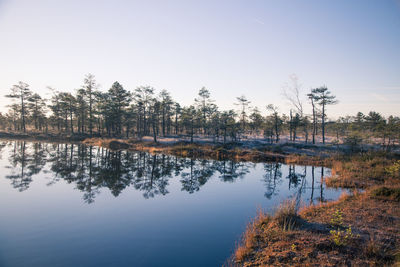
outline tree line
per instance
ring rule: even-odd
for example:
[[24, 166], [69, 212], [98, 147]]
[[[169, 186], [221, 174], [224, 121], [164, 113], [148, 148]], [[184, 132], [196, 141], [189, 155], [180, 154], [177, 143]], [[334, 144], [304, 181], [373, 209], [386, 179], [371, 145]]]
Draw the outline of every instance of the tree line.
[[284, 93], [291, 106], [289, 114], [280, 113], [278, 107], [272, 104], [266, 105], [267, 116], [263, 116], [259, 108], [250, 106], [251, 102], [243, 95], [236, 98], [237, 109], [220, 110], [211, 97], [210, 91], [204, 87], [200, 89], [192, 105], [184, 106], [175, 101], [167, 90], [162, 90], [157, 94], [155, 88], [148, 86], [140, 86], [130, 92], [117, 81], [105, 92], [100, 91], [94, 75], [89, 74], [84, 77], [83, 86], [72, 93], [59, 91], [53, 88], [48, 88], [52, 96], [47, 100], [31, 90], [28, 84], [20, 82], [12, 87], [6, 97], [12, 100], [7, 114], [0, 114], [0, 127], [9, 131], [80, 134], [90, 136], [127, 138], [134, 137], [152, 136], [156, 143], [159, 136], [172, 136], [189, 137], [192, 143], [195, 135], [211, 138], [215, 141], [237, 141], [252, 135], [262, 136], [271, 142], [279, 142], [283, 134], [288, 134], [290, 141], [295, 142], [300, 137], [307, 143], [316, 143], [318, 135], [325, 144], [327, 131], [336, 137], [351, 136], [366, 129], [374, 137], [383, 138], [384, 142], [394, 143], [399, 140], [399, 117], [390, 116], [386, 119], [378, 113], [372, 111], [367, 115], [360, 113], [355, 116], [340, 117], [337, 121], [327, 121], [327, 107], [337, 103], [336, 98], [326, 86], [311, 89], [306, 95], [313, 114], [305, 114], [298, 87], [295, 82], [288, 94]]

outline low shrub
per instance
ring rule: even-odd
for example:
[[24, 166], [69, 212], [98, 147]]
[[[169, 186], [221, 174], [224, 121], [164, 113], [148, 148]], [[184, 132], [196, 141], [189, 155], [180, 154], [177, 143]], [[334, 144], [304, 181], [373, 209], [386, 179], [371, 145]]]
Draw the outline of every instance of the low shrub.
[[346, 246], [350, 241], [356, 237], [352, 232], [352, 230], [351, 226], [350, 226], [345, 229], [347, 230], [341, 230], [339, 229], [330, 231], [332, 241], [333, 241], [336, 246]]
[[278, 224], [284, 231], [289, 231], [293, 230], [299, 226], [300, 222], [300, 218], [297, 214], [297, 211], [296, 204], [295, 200], [288, 200], [284, 202], [283, 202], [276, 211], [275, 216], [274, 214], [274, 219]]
[[400, 201], [400, 188], [390, 188], [383, 186], [381, 187], [379, 187], [372, 190], [370, 194], [374, 197], [382, 197], [392, 199], [390, 200]]

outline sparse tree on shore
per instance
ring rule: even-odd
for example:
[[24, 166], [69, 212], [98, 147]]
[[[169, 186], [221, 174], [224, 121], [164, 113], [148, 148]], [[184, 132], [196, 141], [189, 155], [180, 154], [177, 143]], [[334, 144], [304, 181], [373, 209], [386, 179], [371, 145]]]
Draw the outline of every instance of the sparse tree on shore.
[[21, 122], [21, 130], [26, 133], [26, 122], [27, 106], [27, 102], [30, 97], [31, 97], [32, 93], [30, 89], [29, 90], [29, 85], [21, 81], [18, 84], [14, 85], [11, 89], [11, 93], [5, 96], [5, 97], [13, 99], [17, 99], [19, 100], [19, 104], [17, 104], [16, 108], [20, 114]]
[[326, 106], [335, 104], [339, 101], [337, 101], [335, 96], [331, 94], [331, 93], [326, 86], [323, 86], [318, 88], [312, 89], [312, 91], [311, 92], [316, 103], [321, 106], [321, 111], [322, 111], [321, 115], [321, 119], [322, 135], [323, 144], [325, 144], [325, 130], [326, 110]]
[[109, 110], [111, 114], [108, 115], [111, 120], [111, 127], [117, 136], [122, 134], [123, 120], [126, 114], [126, 109], [131, 101], [131, 94], [126, 90], [123, 87], [120, 83], [114, 82], [112, 86], [108, 91], [108, 94], [110, 102], [106, 104], [109, 105]]
[[268, 111], [272, 112], [273, 126], [274, 131], [275, 135], [275, 142], [277, 143], [279, 142], [280, 132], [280, 127], [282, 123], [282, 119], [279, 116], [278, 112], [278, 108], [272, 104], [270, 104], [266, 107]]
[[89, 119], [88, 126], [90, 135], [93, 135], [94, 113], [93, 109], [95, 98], [97, 88], [98, 90], [98, 85], [95, 79], [95, 76], [91, 74], [87, 74], [84, 80], [84, 84], [83, 88], [85, 93], [86, 98], [87, 96], [88, 107], [88, 111]]
[[248, 108], [251, 102], [243, 95], [241, 96], [236, 98], [238, 102], [234, 104], [237, 105], [240, 107], [240, 116], [241, 128], [241, 132], [244, 133], [246, 129], [247, 111]]

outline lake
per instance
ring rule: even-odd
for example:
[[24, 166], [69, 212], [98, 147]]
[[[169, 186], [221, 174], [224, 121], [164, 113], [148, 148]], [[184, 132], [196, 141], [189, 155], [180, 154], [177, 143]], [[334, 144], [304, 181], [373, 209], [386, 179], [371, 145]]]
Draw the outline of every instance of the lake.
[[248, 222], [255, 217], [258, 208], [271, 212], [285, 199], [294, 198], [300, 203], [307, 204], [336, 199], [340, 196], [341, 190], [325, 188], [322, 177], [330, 175], [330, 169], [319, 167], [291, 165], [273, 162], [265, 163], [238, 162], [183, 158], [162, 154], [154, 155], [143, 152], [114, 152], [104, 148], [72, 144], [60, 144], [18, 141], [0, 141], [0, 266], [50, 266], [221, 266], [232, 253]]

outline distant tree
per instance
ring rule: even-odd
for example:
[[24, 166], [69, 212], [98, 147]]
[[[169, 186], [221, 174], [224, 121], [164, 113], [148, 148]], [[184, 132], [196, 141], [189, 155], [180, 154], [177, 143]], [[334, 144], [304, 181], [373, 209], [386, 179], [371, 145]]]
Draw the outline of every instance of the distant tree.
[[302, 121], [301, 117], [299, 113], [296, 113], [295, 116], [294, 115], [291, 122], [292, 134], [292, 139], [295, 143], [297, 136], [297, 128], [301, 125]]
[[400, 139], [400, 118], [398, 117], [393, 116], [389, 116], [387, 120], [386, 133], [386, 134], [388, 138], [387, 147], [387, 149], [390, 149], [392, 145], [393, 146], [394, 146], [396, 138], [397, 138], [399, 143]]
[[[66, 93], [64, 92], [59, 94], [59, 103], [61, 112], [64, 114], [64, 119], [65, 131], [68, 131], [68, 126], [69, 128], [70, 133], [74, 133], [73, 120], [73, 114], [75, 114], [76, 104], [76, 100], [74, 96], [70, 93]], [[69, 126], [68, 123], [68, 116], [69, 118]]]
[[312, 107], [312, 139], [312, 143], [315, 144], [315, 139], [317, 127], [317, 112], [315, 104], [315, 94], [311, 92], [312, 93], [307, 94], [307, 96], [309, 99], [311, 103]]
[[60, 96], [60, 92], [59, 92], [55, 89], [51, 87], [47, 87], [52, 93], [49, 106], [48, 106], [52, 112], [52, 114], [50, 117], [51, 125], [53, 129], [56, 127], [58, 132], [62, 131], [61, 130], [61, 124], [63, 119], [62, 116], [61, 101]]
[[174, 110], [175, 124], [174, 122], [175, 130], [175, 135], [178, 135], [179, 130], [179, 126], [178, 119], [179, 119], [181, 115], [182, 109], [179, 103], [175, 102], [177, 103], [174, 103]]
[[127, 109], [125, 115], [125, 119], [126, 135], [126, 139], [127, 137], [128, 139], [131, 132], [131, 128], [138, 119], [138, 111], [136, 106], [132, 104]]
[[309, 122], [309, 117], [304, 115], [301, 120], [301, 125], [303, 126], [303, 130], [305, 135], [305, 142], [307, 145], [308, 141], [309, 135], [308, 129], [309, 131], [310, 120]]
[[207, 114], [209, 113], [211, 104], [214, 101], [210, 99], [210, 94], [209, 90], [204, 87], [203, 87], [199, 90], [198, 94], [199, 98], [195, 98], [196, 105], [201, 114], [201, 125], [203, 130], [203, 134], [206, 134], [207, 128]]
[[17, 85], [13, 85], [11, 89], [11, 93], [5, 96], [5, 97], [15, 99], [19, 99], [20, 103], [18, 107], [18, 110], [20, 114], [21, 120], [21, 128], [23, 132], [26, 132], [26, 122], [27, 104], [27, 100], [31, 97], [32, 93], [30, 89], [29, 90], [29, 85], [25, 83], [20, 81]]
[[0, 127], [3, 129], [5, 129], [7, 124], [7, 120], [6, 116], [4, 116], [0, 111]]
[[206, 122], [206, 134], [211, 134], [213, 131], [215, 135], [215, 128], [212, 128], [212, 119], [219, 115], [218, 106], [213, 103], [209, 103], [208, 107], [207, 105]]
[[283, 89], [283, 93], [285, 97], [294, 108], [301, 118], [303, 117], [303, 104], [300, 98], [300, 95], [301, 85], [299, 84], [297, 75], [293, 74], [290, 77], [290, 83], [286, 84]]
[[[83, 89], [78, 89], [76, 93], [76, 108], [75, 113], [76, 111], [77, 122], [78, 132], [83, 133], [85, 133], [87, 118], [87, 114], [88, 106], [86, 100], [85, 102], [86, 95], [86, 91]], [[105, 102], [102, 103], [106, 104]]]
[[275, 135], [275, 142], [277, 143], [279, 142], [280, 130], [281, 132], [280, 128], [282, 124], [282, 120], [279, 116], [278, 112], [278, 108], [272, 104], [270, 104], [266, 106], [267, 110], [268, 111], [272, 112], [272, 117], [273, 123], [272, 123]]
[[365, 116], [365, 121], [367, 124], [369, 129], [374, 132], [378, 132], [382, 127], [385, 123], [385, 119], [383, 117], [380, 113], [374, 111], [370, 111], [366, 117]]
[[124, 89], [122, 85], [115, 81], [112, 86], [108, 91], [110, 102], [108, 103], [110, 112], [109, 116], [112, 121], [111, 125], [113, 130], [117, 135], [121, 135], [122, 131], [123, 119], [126, 113], [126, 109], [129, 105], [131, 100], [131, 95], [128, 91]]
[[263, 125], [264, 119], [259, 110], [256, 106], [255, 108], [252, 109], [252, 112], [249, 117], [250, 121], [250, 127], [253, 134], [254, 132], [257, 136], [260, 132], [260, 128], [261, 129]]
[[159, 120], [161, 107], [161, 103], [158, 99], [154, 98], [152, 101], [150, 108], [151, 120], [152, 129], [153, 135], [153, 139], [156, 144], [157, 142], [157, 136], [159, 132], [159, 127], [158, 129], [159, 124]]
[[[268, 139], [271, 144], [273, 143], [274, 139], [274, 119], [273, 115], [267, 115], [265, 119], [264, 126], [264, 137]], [[276, 141], [276, 138], [275, 139]]]
[[216, 111], [215, 110], [211, 116], [210, 121], [210, 128], [213, 134], [213, 141], [219, 141], [220, 132], [221, 114], [222, 113], [217, 110]]
[[325, 128], [326, 110], [326, 106], [329, 105], [335, 104], [339, 101], [337, 101], [335, 96], [330, 94], [331, 93], [326, 86], [323, 86], [318, 88], [312, 89], [311, 93], [314, 95], [314, 99], [319, 106], [320, 104], [322, 111], [321, 117], [322, 123], [322, 134], [323, 144], [325, 144]]
[[374, 137], [382, 137], [383, 141], [383, 145], [385, 142], [386, 134], [385, 136], [386, 121], [380, 113], [371, 110], [365, 118], [365, 121], [369, 129], [372, 133]]
[[[298, 126], [302, 126], [305, 138], [306, 144], [308, 141], [308, 130], [309, 122], [304, 113], [303, 108], [303, 103], [301, 99], [301, 84], [299, 84], [299, 80], [296, 74], [292, 74], [290, 77], [290, 82], [285, 85], [283, 89], [283, 94], [293, 108], [293, 112], [292, 110], [291, 113], [295, 112], [295, 115], [290, 116], [289, 131], [290, 129], [290, 139], [295, 141], [294, 135], [298, 135], [293, 132], [295, 129], [292, 127], [296, 126], [296, 131]], [[293, 119], [299, 119], [300, 121], [293, 122]], [[296, 118], [296, 114], [298, 114], [298, 118]], [[293, 123], [297, 123], [298, 125], [294, 125]]]
[[190, 137], [190, 142], [193, 143], [193, 138], [196, 120], [196, 110], [194, 106], [192, 104], [191, 106], [183, 108], [182, 111], [182, 121], [183, 125], [185, 128], [187, 133], [189, 133]]
[[223, 139], [226, 144], [227, 136], [232, 136], [230, 137], [234, 140], [236, 140], [236, 131], [237, 125], [235, 120], [236, 116], [236, 114], [233, 110], [229, 110], [227, 111], [223, 111], [221, 114], [220, 123], [221, 121], [221, 126], [219, 127], [223, 132], [224, 139]]
[[243, 95], [241, 96], [236, 98], [238, 102], [234, 104], [240, 106], [240, 114], [241, 128], [241, 132], [245, 132], [246, 127], [247, 109], [249, 105], [251, 102]]
[[30, 111], [31, 116], [34, 123], [34, 125], [35, 129], [41, 131], [46, 117], [45, 114], [45, 109], [46, 105], [45, 101], [41, 98], [39, 94], [36, 93], [27, 99], [28, 103], [28, 108]]
[[87, 74], [84, 80], [84, 84], [83, 88], [85, 91], [85, 95], [87, 98], [88, 106], [89, 124], [88, 126], [90, 135], [94, 134], [93, 133], [94, 115], [93, 109], [95, 98], [96, 90], [98, 89], [98, 85], [95, 79], [95, 76], [91, 74]]
[[136, 87], [134, 94], [134, 101], [138, 108], [139, 114], [138, 124], [137, 131], [140, 136], [140, 137], [149, 134], [148, 123], [148, 112], [150, 108], [150, 105], [153, 99], [154, 92], [154, 88], [149, 86], [142, 86], [137, 88]]
[[161, 119], [162, 135], [165, 136], [167, 132], [170, 133], [171, 123], [172, 110], [172, 106], [174, 103], [170, 94], [167, 90], [162, 90], [159, 95], [159, 96], [161, 103]]
[[14, 131], [19, 131], [20, 129], [21, 124], [20, 123], [20, 117], [19, 113], [20, 109], [18, 104], [14, 103], [10, 105], [8, 105], [9, 109], [9, 110], [6, 116], [7, 118], [7, 119], [13, 127]]
[[353, 118], [354, 123], [351, 126], [351, 130], [355, 130], [359, 131], [364, 127], [365, 121], [365, 116], [362, 112], [358, 112]]

